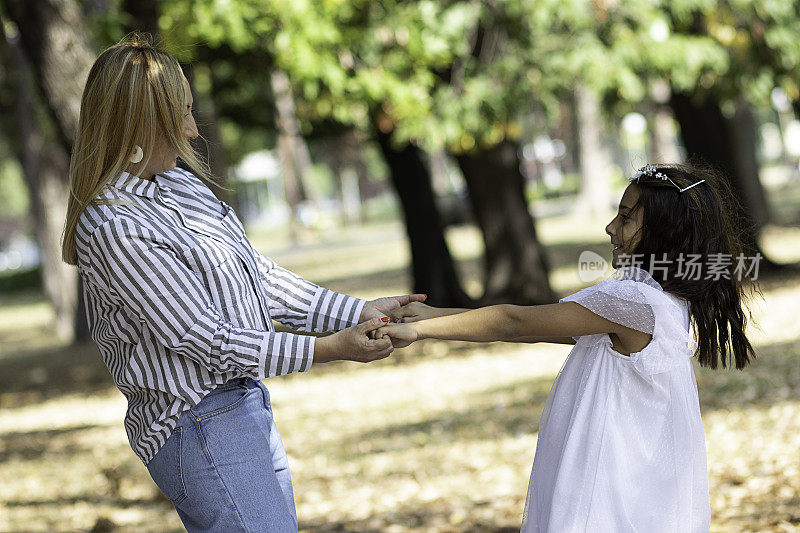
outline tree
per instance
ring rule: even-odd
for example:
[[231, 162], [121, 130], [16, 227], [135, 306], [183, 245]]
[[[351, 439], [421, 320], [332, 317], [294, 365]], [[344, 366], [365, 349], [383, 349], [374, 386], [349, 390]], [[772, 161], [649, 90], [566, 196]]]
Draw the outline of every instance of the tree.
[[[419, 2], [291, 3], [274, 2], [274, 17], [279, 20], [275, 40], [275, 61], [285, 67], [308, 100], [300, 115], [310, 122], [329, 118], [360, 128], [377, 121], [390, 124], [381, 130], [392, 133], [389, 141], [398, 151], [407, 150], [409, 144], [431, 150], [445, 148], [457, 158], [470, 190], [471, 205], [485, 237], [495, 239], [486, 243], [484, 303], [506, 300], [512, 295], [521, 303], [541, 303], [552, 300], [543, 249], [538, 243], [525, 197], [516, 146], [519, 128], [514, 120], [527, 99], [530, 83], [525, 73], [527, 54], [518, 55], [529, 43], [530, 35], [515, 20], [522, 7], [516, 3], [508, 9], [483, 7], [476, 4]], [[431, 215], [417, 206], [435, 204], [432, 197], [421, 203], [402, 202], [407, 222]], [[454, 286], [450, 261], [437, 262], [443, 270], [428, 279], [447, 280], [447, 286]], [[429, 177], [417, 194], [432, 194]], [[427, 249], [425, 244], [411, 242], [412, 251]], [[440, 233], [439, 224], [430, 224], [426, 231]], [[431, 241], [444, 242], [443, 234], [435, 236]], [[379, 136], [385, 155], [387, 141]], [[409, 237], [413, 242], [416, 233], [409, 227]], [[510, 195], [518, 195], [515, 201], [507, 201]], [[426, 258], [414, 258], [415, 266]]]
[[[346, 81], [338, 55], [325, 48], [328, 38], [343, 39], [336, 33], [335, 20], [327, 18], [320, 11], [332, 6], [305, 3], [265, 2], [256, 8], [245, 2], [231, 2], [223, 10], [214, 2], [175, 1], [164, 4], [165, 19], [172, 30], [168, 33], [172, 50], [179, 53], [184, 43], [201, 37], [210, 56], [224, 59], [233, 72], [230, 84], [241, 87], [235, 93], [241, 102], [242, 86], [263, 86], [267, 73], [288, 74], [289, 79], [271, 76], [273, 100], [263, 102], [276, 110], [273, 122], [260, 124], [261, 130], [271, 132], [276, 137], [265, 141], [283, 147], [284, 161], [303, 163], [304, 150], [293, 150], [301, 131], [304, 135], [333, 130], [337, 136], [350, 129], [356, 129], [376, 138], [394, 179], [405, 215], [412, 252], [416, 291], [429, 293], [431, 302], [439, 305], [464, 306], [471, 302], [461, 288], [444, 237], [431, 188], [429, 171], [422, 160], [420, 149], [407, 142], [394, 143], [393, 124], [386, 131], [392, 132], [388, 138], [376, 128], [382, 100], [366, 98], [362, 89], [352, 94], [341, 85]], [[239, 128], [252, 119], [233, 113], [223, 104], [220, 113]], [[264, 58], [259, 68], [247, 68], [247, 58]], [[297, 184], [295, 197], [301, 198], [302, 185]], [[419, 200], [421, 194], [428, 194], [423, 201], [407, 201], [413, 196]], [[286, 165], [285, 169], [290, 177], [294, 166]], [[420, 186], [413, 192], [409, 186], [413, 182]], [[346, 44], [341, 42], [335, 45], [337, 50]], [[403, 154], [411, 157], [407, 162], [402, 159]], [[348, 58], [345, 53], [341, 59], [347, 64]], [[222, 95], [221, 101], [234, 102]], [[369, 75], [360, 80], [368, 84]], [[334, 88], [336, 96], [327, 92]], [[324, 82], [313, 76], [323, 76]], [[319, 89], [329, 94], [318, 94]]]
[[159, 33], [158, 22], [159, 11], [157, 0], [123, 0], [122, 11], [125, 21], [125, 28], [127, 32], [145, 32], [155, 36]]
[[612, 163], [609, 153], [603, 143], [603, 133], [602, 129], [603, 121], [600, 96], [591, 89], [579, 83], [575, 89], [575, 111], [577, 123], [579, 158], [582, 181], [576, 206], [576, 211], [589, 213], [593, 215], [605, 215], [611, 203], [608, 170]]
[[[86, 33], [80, 30], [85, 26], [80, 10], [74, 0], [5, 0], [4, 6], [8, 16], [19, 30], [19, 47], [23, 54], [18, 56], [22, 84], [26, 84], [22, 56], [31, 68], [33, 84], [38, 89], [28, 94], [41, 94], [45, 103], [44, 110], [55, 126], [57, 145], [44, 140], [38, 131], [41, 123], [28, 120], [30, 104], [23, 100], [20, 104], [20, 120], [31, 127], [23, 130], [24, 143], [21, 152], [21, 160], [31, 192], [37, 236], [42, 254], [43, 286], [56, 308], [60, 334], [65, 337], [84, 338], [88, 333], [75, 270], [60, 262], [60, 239], [65, 209], [64, 200], [68, 195], [67, 172], [67, 157], [76, 134], [83, 85], [95, 55]], [[75, 323], [71, 336], [64, 325], [70, 322]]]
[[622, 102], [649, 106], [646, 89], [667, 82], [670, 88], [669, 104], [680, 126], [680, 135], [688, 156], [713, 164], [727, 173], [738, 200], [745, 210], [744, 242], [753, 252], [757, 251], [760, 230], [769, 219], [769, 210], [760, 180], [756, 148], [757, 132], [752, 107], [769, 107], [770, 94], [774, 87], [781, 86], [795, 102], [800, 96], [798, 89], [800, 62], [796, 36], [800, 30], [800, 6], [795, 2], [772, 2], [764, 0], [732, 0], [720, 3], [691, 0], [655, 6], [635, 0], [613, 4], [597, 4], [597, 21], [589, 31], [597, 36], [607, 56], [606, 64], [618, 75], [605, 77], [611, 80], [604, 89], [606, 102]]
[[21, 46], [32, 67], [35, 82], [46, 102], [48, 112], [53, 118], [62, 145], [69, 151], [76, 136], [80, 107], [80, 102], [84, 84], [95, 55], [90, 38], [84, 30], [86, 22], [75, 0], [4, 0], [6, 12], [19, 30]]
[[8, 123], [4, 131], [16, 131], [17, 135], [5, 139], [20, 162], [31, 200], [30, 215], [40, 249], [42, 282], [45, 294], [54, 306], [56, 335], [61, 339], [69, 340], [75, 337], [75, 316], [77, 293], [77, 280], [74, 269], [61, 261], [60, 246], [60, 235], [66, 213], [66, 206], [64, 199], [69, 193], [65, 177], [68, 171], [68, 155], [61, 144], [54, 141], [43, 124], [46, 118], [41, 116], [41, 105], [37, 100], [38, 95], [28, 61], [20, 46], [16, 35], [10, 37], [0, 32], [0, 53], [8, 70], [4, 78], [4, 94], [13, 95], [13, 108], [3, 115]]
[[[774, 50], [770, 50], [766, 40], [764, 23], [771, 17], [762, 2], [738, 2], [738, 6], [720, 6], [713, 13], [702, 5], [697, 5], [688, 13], [672, 12], [670, 21], [674, 29], [684, 35], [705, 37], [711, 44], [720, 47], [728, 59], [724, 71], [702, 73], [714, 81], [690, 87], [674, 87], [670, 105], [681, 127], [681, 136], [688, 155], [716, 165], [728, 175], [734, 191], [744, 210], [743, 240], [748, 252], [764, 254], [759, 245], [759, 232], [769, 220], [769, 211], [765, 194], [759, 179], [759, 164], [757, 158], [757, 126], [751, 108], [751, 102], [768, 101], [768, 92], [781, 81], [782, 71]], [[765, 70], [761, 63], [767, 58], [771, 67]], [[732, 33], [738, 37], [730, 39], [724, 35]], [[722, 106], [730, 107], [731, 112], [725, 113]], [[766, 266], [776, 266], [768, 258]], [[770, 88], [763, 87], [766, 80]]]
[[[751, 133], [743, 134], [748, 122], [744, 102], [757, 103], [778, 83], [796, 100], [799, 57], [796, 48], [798, 6], [764, 0], [733, 0], [719, 5], [700, 0], [655, 4], [646, 0], [589, 3], [584, 0], [500, 0], [496, 2], [324, 0], [211, 1], [173, 0], [174, 28], [183, 32], [186, 40], [201, 38], [239, 50], [267, 50], [274, 64], [288, 74], [293, 86], [298, 117], [305, 134], [326, 120], [369, 133], [380, 115], [390, 122], [391, 143], [399, 151], [410, 145], [429, 151], [445, 149], [460, 162], [471, 191], [473, 210], [485, 236], [501, 228], [521, 248], [539, 249], [536, 268], [517, 271], [525, 286], [539, 286], [526, 294], [547, 295], [546, 261], [533, 231], [523, 238], [511, 220], [521, 220], [525, 203], [516, 201], [503, 210], [480, 214], [484, 195], [498, 195], [490, 205], [500, 205], [501, 188], [481, 188], [478, 180], [491, 180], [494, 175], [476, 175], [489, 169], [497, 152], [511, 153], [509, 147], [520, 141], [520, 120], [541, 109], [550, 115], [578, 89], [614, 116], [636, 109], [646, 112], [651, 105], [650, 87], [668, 80], [674, 95], [688, 94], [698, 106], [704, 90], [715, 97], [722, 111], [739, 109], [735, 152], [728, 153], [742, 203], [754, 213], [760, 200]], [[491, 266], [509, 264], [526, 255], [513, 247], [491, 252], [509, 255], [501, 260], [487, 257], [487, 280], [495, 279]], [[484, 302], [511, 291], [488, 282]], [[690, 154], [696, 152], [684, 133]], [[525, 191], [508, 181], [512, 191]], [[682, 130], [692, 127], [683, 119]], [[515, 174], [510, 163], [503, 167]]]
[[485, 260], [483, 304], [504, 303], [524, 304], [553, 302], [554, 295], [547, 282], [531, 282], [537, 280], [547, 280], [548, 266], [543, 250], [536, 236], [535, 226], [528, 209], [525, 192], [525, 179], [521, 172], [517, 154], [518, 146], [509, 140], [474, 154], [461, 154], [457, 158], [469, 188], [472, 206], [482, 232], [486, 249]]
[[405, 218], [405, 224], [411, 248], [411, 267], [415, 292], [427, 294], [429, 304], [437, 306], [468, 307], [473, 305], [471, 299], [463, 290], [459, 282], [454, 263], [444, 237], [444, 229], [440, 214], [435, 204], [430, 173], [423, 160], [422, 150], [410, 143], [398, 147], [392, 140], [389, 120], [376, 125], [375, 135], [390, 171], [391, 180], [398, 194]]
[[311, 159], [307, 145], [301, 134], [295, 111], [294, 100], [289, 79], [285, 71], [278, 67], [273, 67], [269, 77], [273, 95], [277, 127], [278, 147], [283, 169], [284, 188], [288, 204], [291, 208], [290, 233], [293, 241], [297, 240], [298, 205], [306, 199], [316, 203], [321, 199], [308, 179], [311, 168]]
[[672, 95], [671, 106], [681, 127], [681, 137], [688, 155], [714, 164], [726, 173], [734, 191], [745, 211], [742, 238], [748, 253], [762, 252], [758, 242], [758, 234], [769, 219], [769, 212], [763, 188], [759, 180], [759, 169], [756, 156], [756, 125], [747, 103], [739, 102], [732, 118], [725, 117], [717, 99], [709, 95], [704, 96], [680, 93]]

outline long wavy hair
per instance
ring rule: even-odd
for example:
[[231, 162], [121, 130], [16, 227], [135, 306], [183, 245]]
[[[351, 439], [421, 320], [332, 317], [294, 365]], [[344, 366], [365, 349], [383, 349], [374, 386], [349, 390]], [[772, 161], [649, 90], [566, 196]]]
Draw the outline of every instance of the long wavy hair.
[[[78, 129], [71, 156], [69, 172], [70, 192], [62, 244], [62, 260], [73, 265], [77, 264], [75, 234], [79, 219], [84, 210], [110, 181], [126, 170], [135, 175], [148, 165], [157, 142], [166, 142], [176, 150], [179, 158], [202, 178], [211, 181], [207, 162], [196, 153], [183, 133], [183, 119], [186, 103], [182, 69], [175, 58], [156, 47], [149, 35], [133, 33], [101, 53], [92, 66], [82, 96]], [[129, 160], [137, 145], [142, 148], [145, 157], [133, 166]]]
[[[696, 354], [701, 365], [712, 368], [733, 366], [742, 370], [755, 356], [754, 350], [744, 331], [751, 315], [745, 308], [745, 299], [759, 288], [752, 269], [755, 250], [744, 249], [742, 244], [743, 210], [736, 200], [726, 178], [710, 166], [693, 163], [685, 165], [656, 165], [656, 170], [666, 175], [680, 188], [687, 187], [701, 180], [706, 181], [682, 192], [668, 181], [651, 175], [643, 175], [638, 180], [639, 196], [634, 209], [643, 208], [643, 219], [639, 242], [632, 252], [643, 259], [642, 266], [667, 292], [688, 300], [690, 316], [698, 341]], [[692, 255], [698, 256], [702, 269], [699, 276], [689, 272], [686, 260]], [[713, 273], [707, 268], [713, 263]]]

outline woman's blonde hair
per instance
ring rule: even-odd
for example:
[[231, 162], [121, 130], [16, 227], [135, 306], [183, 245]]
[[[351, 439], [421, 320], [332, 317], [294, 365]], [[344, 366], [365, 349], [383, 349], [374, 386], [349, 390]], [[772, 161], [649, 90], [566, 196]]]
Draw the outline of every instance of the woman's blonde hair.
[[145, 156], [133, 169], [135, 173], [145, 168], [150, 160], [157, 142], [166, 142], [177, 152], [179, 157], [203, 179], [211, 179], [207, 163], [196, 153], [183, 133], [183, 121], [186, 110], [186, 98], [181, 67], [175, 58], [154, 46], [149, 36], [142, 34], [131, 34], [101, 53], [91, 68], [82, 97], [78, 130], [72, 152], [69, 171], [70, 192], [62, 244], [62, 260], [73, 265], [78, 264], [75, 237], [78, 221], [86, 206], [93, 202], [104, 203], [96, 199], [101, 190], [110, 182], [131, 166], [130, 157], [139, 145]]

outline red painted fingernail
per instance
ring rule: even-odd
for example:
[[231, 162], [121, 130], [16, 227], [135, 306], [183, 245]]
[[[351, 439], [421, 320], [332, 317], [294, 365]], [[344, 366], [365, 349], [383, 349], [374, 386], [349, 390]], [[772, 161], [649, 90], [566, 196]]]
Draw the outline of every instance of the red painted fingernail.
[[389, 322], [390, 318], [391, 317], [383, 317], [380, 319], [384, 322]]

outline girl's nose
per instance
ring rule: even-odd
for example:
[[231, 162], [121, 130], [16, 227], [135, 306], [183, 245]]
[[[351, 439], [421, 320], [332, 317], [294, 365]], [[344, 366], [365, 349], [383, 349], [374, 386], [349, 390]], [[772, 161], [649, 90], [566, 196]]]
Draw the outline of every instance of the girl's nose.
[[605, 227], [605, 232], [611, 237], [613, 238], [613, 232], [612, 228], [613, 220]]

